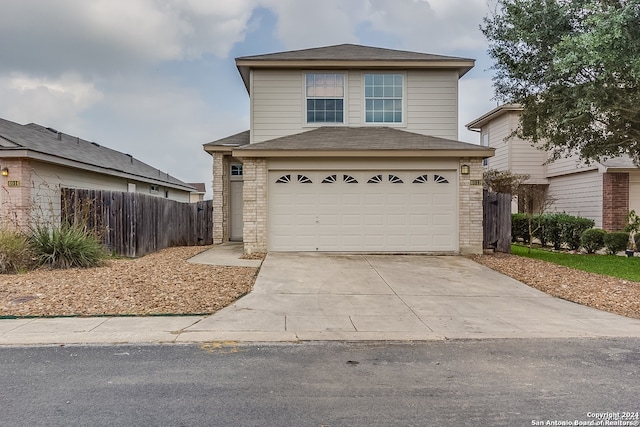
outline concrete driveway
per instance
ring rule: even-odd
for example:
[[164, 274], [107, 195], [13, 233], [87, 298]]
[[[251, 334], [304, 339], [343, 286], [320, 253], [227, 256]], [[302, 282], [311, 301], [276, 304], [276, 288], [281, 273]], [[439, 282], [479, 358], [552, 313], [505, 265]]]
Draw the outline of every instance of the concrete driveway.
[[206, 318], [183, 330], [178, 340], [294, 341], [299, 340], [420, 340], [474, 338], [593, 337], [640, 337], [640, 320], [631, 319], [579, 305], [552, 297], [463, 257], [449, 256], [433, 256], [351, 255], [308, 253], [270, 253], [265, 259], [256, 282], [253, 292], [212, 316]]

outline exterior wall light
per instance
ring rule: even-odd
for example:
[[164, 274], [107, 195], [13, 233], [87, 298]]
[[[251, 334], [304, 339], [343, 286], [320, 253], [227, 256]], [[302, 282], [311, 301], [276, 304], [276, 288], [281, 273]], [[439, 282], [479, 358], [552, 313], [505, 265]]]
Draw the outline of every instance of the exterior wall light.
[[2, 176], [8, 176], [9, 174], [9, 169], [6, 167], [5, 167], [1, 169], [1, 172]]
[[460, 169], [460, 173], [463, 175], [469, 175], [470, 173], [470, 166], [465, 164], [463, 164]]

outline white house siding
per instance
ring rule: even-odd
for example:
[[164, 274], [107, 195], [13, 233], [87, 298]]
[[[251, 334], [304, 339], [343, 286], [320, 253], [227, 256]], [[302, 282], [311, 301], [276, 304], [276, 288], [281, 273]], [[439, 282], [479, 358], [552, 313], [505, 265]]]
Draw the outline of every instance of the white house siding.
[[[251, 106], [253, 114], [251, 120], [251, 143], [260, 142], [305, 131], [315, 125], [306, 125], [305, 108], [304, 77], [306, 72], [317, 71], [316, 70], [252, 70], [251, 87]], [[436, 71], [408, 71], [406, 75], [406, 100], [405, 123], [399, 127], [411, 132], [457, 140], [457, 97], [457, 76], [456, 72]], [[344, 72], [346, 76], [345, 125], [352, 126], [366, 126], [363, 113], [364, 103], [362, 85], [362, 76], [368, 70], [335, 70], [335, 72]]]
[[549, 211], [564, 212], [573, 215], [594, 219], [596, 227], [602, 227], [602, 200], [603, 196], [602, 191], [602, 175], [596, 170], [581, 172], [552, 178], [549, 179], [549, 196], [556, 200]]
[[46, 163], [31, 161], [31, 184], [32, 216], [37, 220], [46, 220], [59, 217], [60, 211], [60, 188], [75, 188], [127, 192], [129, 184], [135, 184], [136, 192], [160, 197], [164, 197], [166, 191], [168, 191], [169, 199], [187, 203], [189, 202], [190, 193], [160, 186], [157, 193], [151, 193], [149, 183], [123, 178]]

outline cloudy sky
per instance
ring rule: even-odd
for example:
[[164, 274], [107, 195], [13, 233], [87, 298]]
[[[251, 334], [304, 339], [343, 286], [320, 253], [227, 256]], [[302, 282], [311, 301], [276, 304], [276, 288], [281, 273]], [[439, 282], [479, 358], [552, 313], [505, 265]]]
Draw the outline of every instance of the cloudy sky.
[[0, 117], [23, 124], [33, 122], [125, 152], [186, 182], [206, 182], [209, 195], [211, 184], [211, 158], [202, 148], [202, 144], [248, 129], [249, 121], [249, 100], [234, 63], [235, 57], [336, 44], [348, 43], [472, 58], [476, 59], [476, 67], [460, 80], [459, 140], [478, 144], [478, 135], [465, 130], [463, 125], [495, 106], [491, 82], [491, 62], [486, 53], [487, 44], [478, 27], [496, 0], [54, 0], [0, 0]]

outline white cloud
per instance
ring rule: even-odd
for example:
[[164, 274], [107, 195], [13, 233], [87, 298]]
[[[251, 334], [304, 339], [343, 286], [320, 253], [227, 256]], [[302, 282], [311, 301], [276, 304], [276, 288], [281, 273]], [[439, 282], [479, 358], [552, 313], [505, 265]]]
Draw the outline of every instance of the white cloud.
[[254, 7], [254, 0], [215, 1], [193, 0], [55, 0], [16, 0], [3, 3], [0, 19], [0, 70], [29, 72], [33, 74], [55, 75], [69, 70], [93, 76], [110, 75], [133, 69], [142, 65], [197, 58], [210, 53], [224, 58], [234, 44], [244, 38], [248, 22]]
[[41, 78], [35, 78], [21, 73], [13, 73], [7, 76], [0, 76], [0, 97], [3, 101], [0, 105], [0, 117], [22, 123], [35, 122], [49, 126], [58, 126], [73, 130], [79, 130], [81, 126], [80, 113], [99, 102], [103, 97], [103, 93], [90, 82], [83, 80], [79, 75], [71, 73], [62, 75], [59, 79]]

